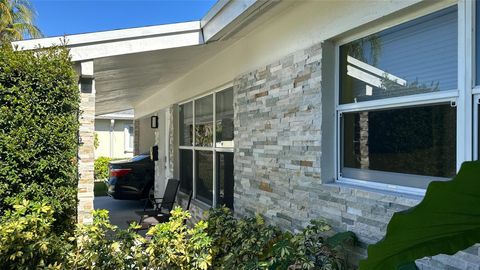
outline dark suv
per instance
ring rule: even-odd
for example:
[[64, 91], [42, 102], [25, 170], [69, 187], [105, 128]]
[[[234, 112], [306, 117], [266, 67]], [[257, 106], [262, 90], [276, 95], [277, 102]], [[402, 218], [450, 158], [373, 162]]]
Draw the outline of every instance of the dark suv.
[[147, 198], [153, 194], [154, 182], [154, 163], [148, 154], [142, 154], [131, 158], [133, 159], [125, 160], [111, 161], [109, 164], [109, 178], [107, 183], [109, 195], [116, 199], [125, 200], [135, 200]]

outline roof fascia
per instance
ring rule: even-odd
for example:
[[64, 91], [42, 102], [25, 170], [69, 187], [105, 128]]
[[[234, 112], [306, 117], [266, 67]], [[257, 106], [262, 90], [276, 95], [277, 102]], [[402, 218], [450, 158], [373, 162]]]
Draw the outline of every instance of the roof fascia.
[[104, 57], [157, 50], [187, 46], [199, 45], [204, 43], [201, 29], [199, 21], [161, 25], [126, 29], [71, 35], [37, 39], [25, 40], [13, 42], [12, 45], [19, 50], [30, 50], [38, 48], [46, 48], [55, 46], [66, 45], [71, 51], [72, 61], [80, 61]]

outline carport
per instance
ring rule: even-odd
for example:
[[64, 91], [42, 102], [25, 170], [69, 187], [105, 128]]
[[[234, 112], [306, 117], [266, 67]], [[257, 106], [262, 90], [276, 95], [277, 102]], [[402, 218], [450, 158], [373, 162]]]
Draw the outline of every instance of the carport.
[[148, 129], [144, 122], [150, 121], [150, 116], [157, 116], [159, 125], [154, 131], [154, 141], [159, 142], [159, 159], [156, 163], [156, 192], [163, 192], [166, 178], [173, 177], [167, 173], [174, 170], [168, 166], [173, 166], [166, 154], [174, 146], [166, 138], [174, 120], [173, 116], [167, 111], [142, 106], [143, 102], [150, 103], [153, 95], [159, 96], [157, 107], [164, 107], [191, 97], [191, 93], [178, 92], [173, 95], [169, 93], [162, 94], [163, 89], [206, 61], [221, 50], [227, 47], [251, 29], [252, 25], [245, 27], [253, 17], [257, 16], [268, 7], [274, 5], [273, 1], [219, 1], [201, 21], [190, 22], [117, 30], [20, 41], [13, 43], [17, 50], [29, 50], [62, 45], [66, 45], [70, 50], [72, 60], [79, 74], [79, 87], [81, 95], [81, 101], [79, 162], [78, 207], [78, 221], [82, 223], [92, 223], [91, 209], [93, 209], [94, 125], [95, 116], [134, 108], [135, 116], [136, 152], [148, 150], [149, 145], [143, 145], [139, 150], [141, 125], [143, 121], [143, 129]]

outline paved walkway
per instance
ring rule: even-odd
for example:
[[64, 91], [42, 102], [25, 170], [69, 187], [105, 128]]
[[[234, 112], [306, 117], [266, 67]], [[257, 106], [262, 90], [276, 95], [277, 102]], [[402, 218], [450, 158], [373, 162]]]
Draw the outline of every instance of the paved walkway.
[[107, 196], [94, 197], [94, 205], [95, 209], [104, 209], [109, 210], [110, 222], [115, 225], [122, 229], [128, 228], [127, 221], [130, 220], [138, 220], [138, 215], [136, 215], [134, 211], [139, 210], [143, 210], [144, 205], [144, 201], [117, 200]]

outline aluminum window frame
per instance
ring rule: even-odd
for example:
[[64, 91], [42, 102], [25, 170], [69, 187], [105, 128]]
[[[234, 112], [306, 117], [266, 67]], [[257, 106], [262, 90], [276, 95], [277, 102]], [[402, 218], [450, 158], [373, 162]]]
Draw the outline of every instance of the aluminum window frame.
[[[217, 93], [229, 90], [233, 88], [233, 83], [228, 83], [224, 85], [219, 87], [214, 90], [202, 95], [189, 99], [177, 104], [180, 106], [192, 102], [193, 122], [194, 133], [192, 140], [192, 146], [183, 146], [179, 145], [177, 149], [188, 150], [192, 150], [193, 159], [192, 157], [193, 179], [192, 188], [193, 194], [193, 199], [197, 202], [206, 206], [213, 207], [217, 207], [218, 203], [217, 199], [219, 192], [217, 182], [217, 152], [227, 152], [234, 153], [234, 147], [216, 147], [216, 95]], [[213, 95], [213, 142], [212, 147], [196, 146], [195, 125], [196, 125], [195, 106], [196, 101], [209, 95]], [[196, 159], [196, 151], [211, 151], [213, 156], [212, 160], [213, 164], [213, 182], [212, 180], [213, 188], [213, 193], [212, 204], [210, 205], [201, 200], [197, 196], [197, 184]], [[178, 134], [179, 138], [180, 136], [179, 132]], [[179, 123], [180, 125], [183, 123]]]
[[[369, 30], [355, 33], [335, 42], [335, 76], [334, 80], [335, 86], [335, 105], [336, 111], [335, 124], [336, 128], [334, 137], [335, 149], [334, 153], [336, 182], [376, 189], [403, 193], [422, 196], [425, 194], [425, 189], [349, 178], [343, 177], [341, 173], [342, 169], [343, 149], [342, 150], [343, 138], [342, 123], [341, 119], [342, 113], [383, 109], [388, 109], [427, 105], [448, 102], [457, 107], [456, 132], [456, 167], [458, 171], [462, 162], [473, 159], [473, 145], [474, 141], [473, 124], [472, 118], [474, 113], [472, 103], [473, 94], [480, 94], [480, 85], [473, 89], [472, 85], [474, 81], [474, 64], [472, 59], [475, 50], [474, 41], [474, 31], [466, 31], [466, 29], [474, 29], [475, 23], [475, 1], [460, 1], [456, 3], [446, 2], [437, 3], [419, 11], [415, 11], [398, 19], [393, 19], [385, 24], [373, 26]], [[340, 46], [358, 39], [421, 17], [455, 5], [457, 6], [457, 88], [434, 93], [426, 93], [345, 104], [340, 104]], [[476, 111], [478, 118], [478, 107]]]
[[474, 113], [473, 120], [473, 160], [478, 160], [480, 155], [479, 150], [479, 146], [480, 142], [479, 141], [480, 137], [479, 130], [480, 126], [479, 128], [480, 104], [480, 94], [477, 94], [473, 96]]

